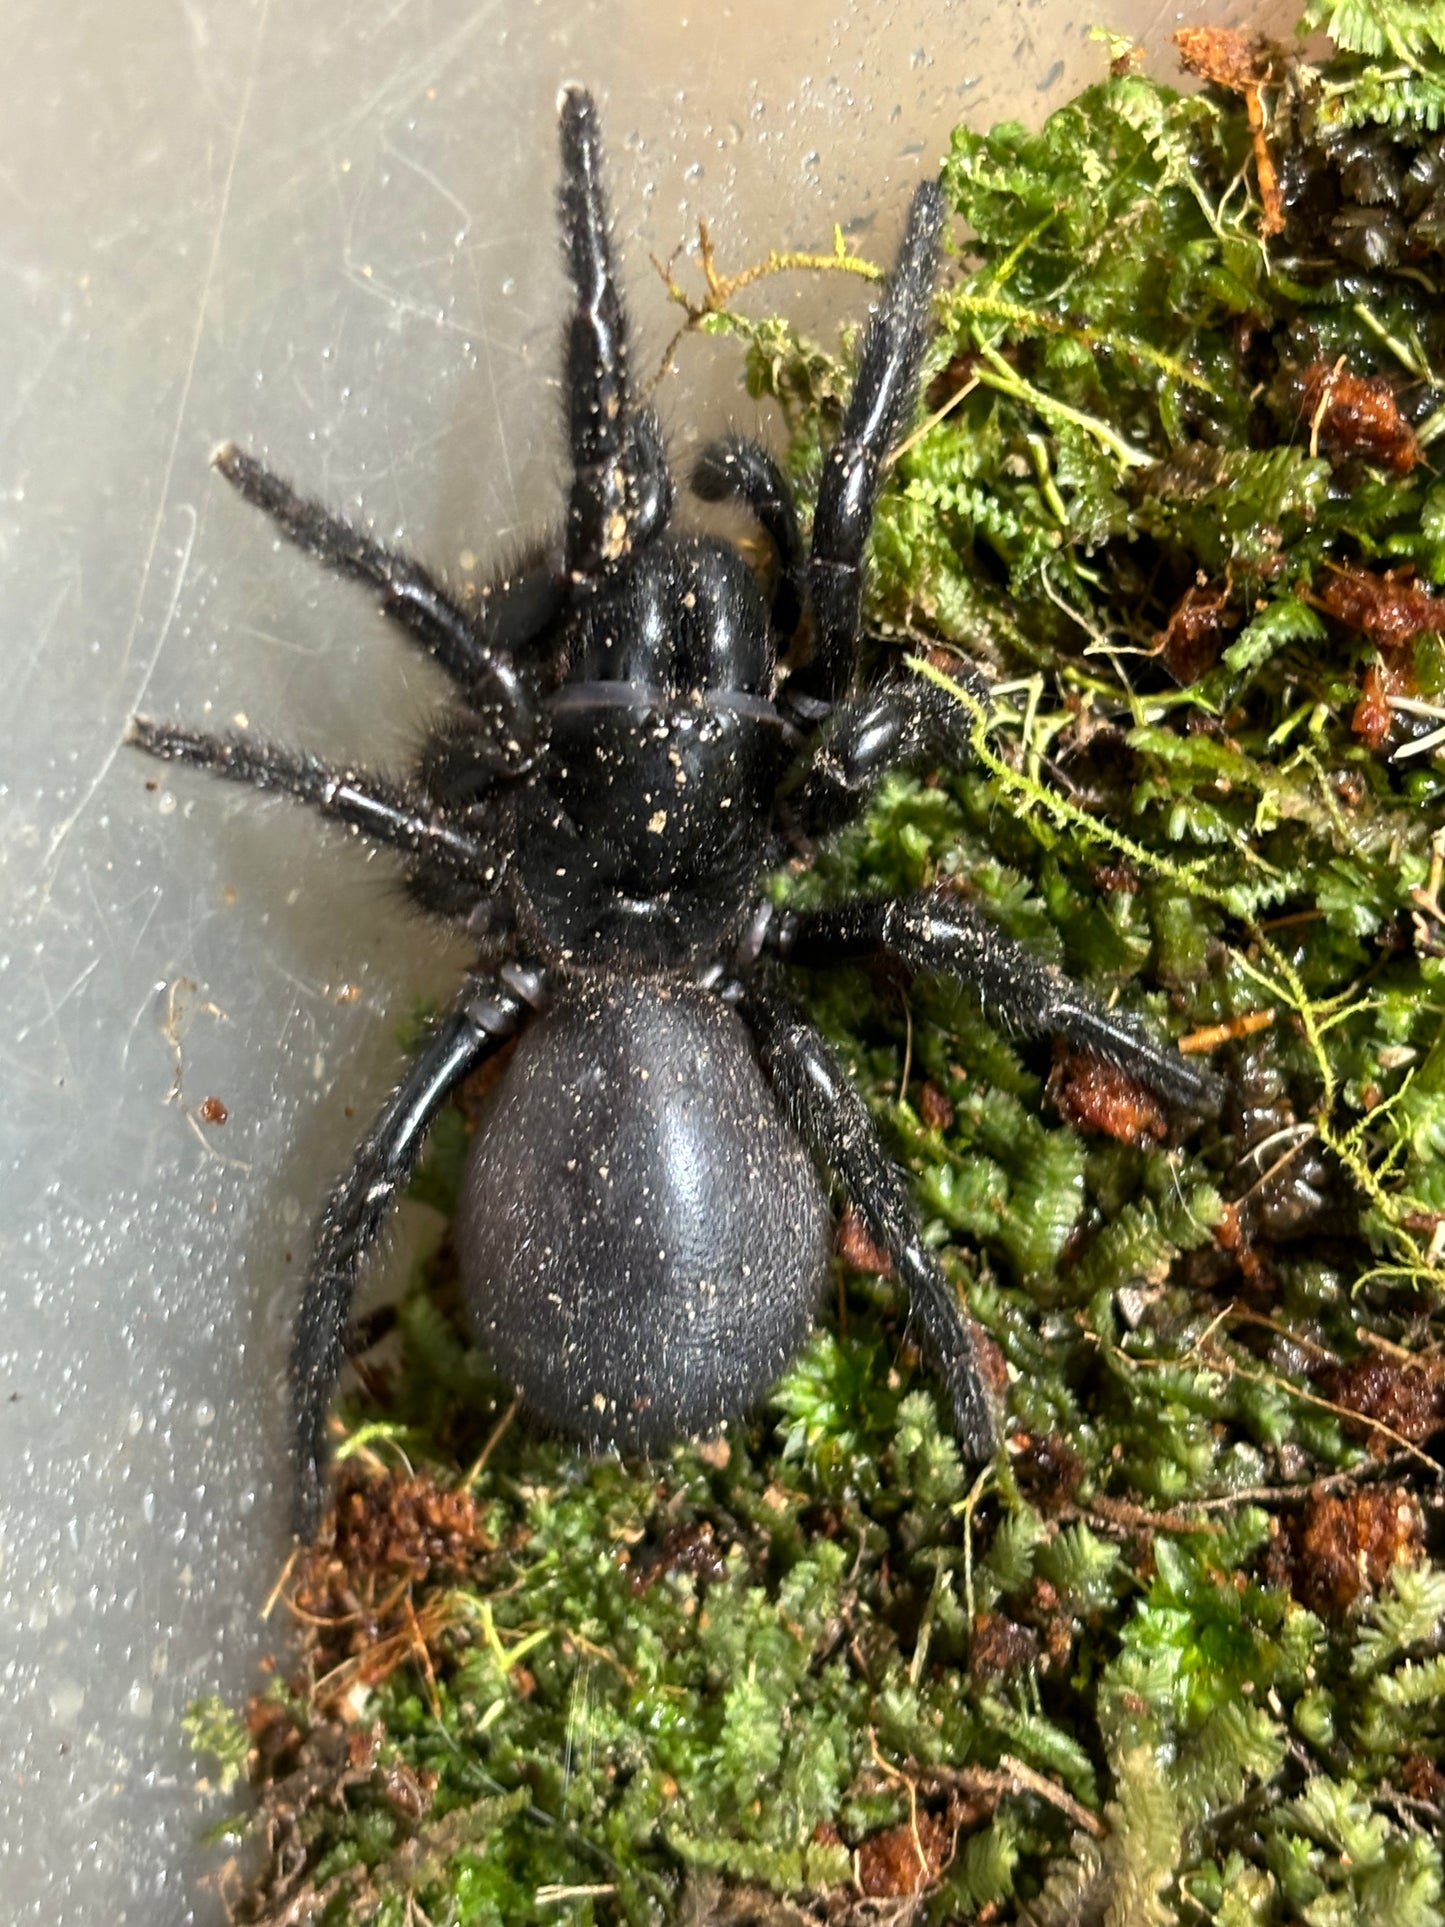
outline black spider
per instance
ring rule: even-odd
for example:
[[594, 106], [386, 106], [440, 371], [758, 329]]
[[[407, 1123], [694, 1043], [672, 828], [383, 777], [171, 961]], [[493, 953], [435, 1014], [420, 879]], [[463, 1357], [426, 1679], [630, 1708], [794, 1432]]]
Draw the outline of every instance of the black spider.
[[452, 678], [456, 696], [403, 784], [260, 741], [137, 718], [131, 738], [149, 752], [297, 797], [403, 855], [412, 896], [473, 935], [480, 958], [459, 999], [363, 1139], [321, 1215], [292, 1349], [300, 1533], [311, 1536], [323, 1504], [324, 1430], [360, 1268], [415, 1166], [427, 1127], [460, 1079], [517, 1038], [471, 1150], [457, 1222], [464, 1293], [489, 1353], [536, 1414], [595, 1448], [649, 1449], [743, 1411], [778, 1377], [808, 1333], [827, 1263], [829, 1212], [815, 1162], [831, 1174], [897, 1268], [969, 1456], [992, 1454], [999, 1422], [972, 1325], [920, 1233], [905, 1183], [834, 1055], [779, 987], [785, 962], [826, 963], [886, 950], [914, 969], [958, 973], [1018, 1025], [1051, 1031], [1128, 1069], [1182, 1108], [1208, 1105], [1213, 1080], [1028, 954], [967, 905], [942, 893], [775, 914], [760, 883], [789, 850], [831, 833], [857, 814], [883, 772], [912, 762], [956, 760], [967, 746], [960, 706], [918, 678], [857, 689], [865, 551], [884, 462], [911, 413], [926, 338], [943, 202], [936, 183], [915, 193], [899, 255], [864, 339], [852, 401], [824, 468], [807, 551], [786, 480], [761, 445], [736, 438], [707, 447], [692, 479], [698, 495], [748, 507], [777, 551], [772, 604], [734, 547], [672, 530], [673, 490], [657, 419], [635, 404], [627, 374], [625, 315], [612, 266], [593, 99], [573, 88], [561, 99], [562, 229], [575, 300], [564, 351], [572, 477], [563, 533], [465, 612], [421, 566], [298, 495], [259, 462], [231, 447], [215, 458], [222, 474], [302, 549], [380, 592], [383, 607]]

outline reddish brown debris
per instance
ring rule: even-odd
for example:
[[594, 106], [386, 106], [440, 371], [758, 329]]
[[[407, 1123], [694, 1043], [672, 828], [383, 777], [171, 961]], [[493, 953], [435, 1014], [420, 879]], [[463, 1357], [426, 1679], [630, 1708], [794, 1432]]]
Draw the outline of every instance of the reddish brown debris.
[[1423, 1519], [1417, 1502], [1404, 1487], [1376, 1485], [1343, 1494], [1313, 1493], [1298, 1516], [1271, 1521], [1272, 1539], [1264, 1557], [1266, 1582], [1286, 1586], [1301, 1603], [1322, 1616], [1339, 1618], [1362, 1598], [1380, 1589], [1396, 1564], [1414, 1564], [1423, 1549]]
[[1039, 1663], [1040, 1673], [1065, 1671], [1072, 1657], [1076, 1629], [1072, 1615], [1062, 1608], [1057, 1591], [1051, 1583], [1039, 1577], [1035, 1577], [1024, 1612], [1041, 1634], [1043, 1649]]
[[841, 1212], [835, 1235], [835, 1253], [855, 1270], [874, 1273], [890, 1279], [895, 1275], [892, 1260], [873, 1240], [861, 1215], [854, 1206], [849, 1205]]
[[633, 1573], [630, 1584], [634, 1594], [643, 1595], [658, 1579], [675, 1572], [687, 1573], [699, 1579], [716, 1580], [726, 1576], [726, 1549], [715, 1542], [714, 1528], [708, 1520], [673, 1525], [664, 1535], [651, 1557], [644, 1557]]
[[1245, 1236], [1237, 1208], [1233, 1202], [1225, 1202], [1218, 1222], [1214, 1228], [1215, 1241], [1225, 1250], [1237, 1253], [1245, 1248]]
[[[1315, 1381], [1324, 1397], [1365, 1419], [1386, 1427], [1397, 1436], [1417, 1445], [1445, 1426], [1445, 1360], [1437, 1355], [1415, 1358], [1372, 1349], [1347, 1364], [1331, 1368]], [[1367, 1432], [1371, 1453], [1382, 1458], [1395, 1448], [1391, 1440], [1371, 1425]]]
[[1141, 881], [1138, 871], [1128, 863], [1121, 860], [1107, 863], [1093, 863], [1088, 866], [1088, 873], [1095, 886], [1102, 891], [1124, 894], [1137, 894], [1141, 887]]
[[1073, 1503], [1086, 1471], [1085, 1460], [1063, 1434], [1055, 1432], [1046, 1435], [1030, 1437], [1019, 1452], [1014, 1468], [1020, 1487], [1037, 1509], [1047, 1516], [1055, 1516]]
[[1191, 685], [1218, 662], [1229, 633], [1239, 625], [1239, 614], [1230, 608], [1227, 589], [1197, 584], [1186, 590], [1157, 639], [1156, 648], [1170, 674], [1183, 686]]
[[[976, 1615], [969, 1670], [979, 1679], [1011, 1669], [1028, 1660], [1041, 1677], [1068, 1671], [1078, 1627], [1072, 1614], [1062, 1604], [1056, 1587], [1037, 1575], [1024, 1593], [1011, 1596], [1007, 1602], [1007, 1615], [988, 1613]], [[1032, 1642], [1025, 1653], [1024, 1640]]]
[[1341, 769], [1329, 772], [1329, 780], [1337, 796], [1348, 810], [1358, 810], [1364, 803], [1369, 793], [1369, 785], [1359, 769]]
[[1389, 570], [1379, 573], [1352, 567], [1335, 567], [1328, 573], [1318, 599], [1327, 613], [1342, 624], [1369, 637], [1382, 650], [1400, 649], [1424, 633], [1445, 633], [1445, 598], [1437, 597], [1408, 578]]
[[1378, 750], [1385, 742], [1394, 723], [1394, 701], [1418, 694], [1409, 647], [1420, 634], [1445, 633], [1445, 599], [1416, 584], [1409, 576], [1390, 571], [1379, 573], [1357, 568], [1332, 568], [1317, 599], [1328, 615], [1374, 642], [1381, 657], [1364, 672], [1361, 696], [1352, 716], [1352, 731], [1369, 746]]
[[1000, 1346], [976, 1319], [968, 1318], [968, 1322], [976, 1349], [980, 1374], [1000, 1406], [1006, 1398], [1010, 1382], [1007, 1360]]
[[1400, 1765], [1400, 1776], [1407, 1792], [1412, 1798], [1438, 1807], [1445, 1806], [1445, 1774], [1437, 1763], [1425, 1755], [1416, 1753], [1405, 1756]]
[[358, 1467], [353, 1472], [344, 1468], [337, 1495], [332, 1555], [352, 1572], [361, 1574], [383, 1572], [422, 1581], [436, 1567], [461, 1573], [490, 1546], [480, 1528], [476, 1503], [468, 1492], [442, 1487], [430, 1475], [371, 1474]]
[[1362, 682], [1360, 699], [1352, 715], [1351, 731], [1373, 749], [1379, 749], [1387, 739], [1393, 720], [1393, 713], [1386, 687], [1386, 678], [1381, 665], [1376, 663], [1366, 669]]
[[[459, 1807], [436, 1821], [431, 1808], [439, 1776], [429, 1769], [414, 1770], [394, 1757], [383, 1759], [383, 1728], [379, 1722], [359, 1726], [340, 1720], [317, 1720], [258, 1783], [258, 1797], [249, 1828], [247, 1869], [232, 1859], [218, 1875], [227, 1921], [269, 1927], [294, 1927], [343, 1910], [347, 1919], [375, 1919], [381, 1903], [433, 1883], [460, 1847], [474, 1844], [480, 1832], [476, 1808]], [[319, 1823], [326, 1812], [347, 1805], [350, 1791], [362, 1788], [383, 1798], [402, 1834], [381, 1865], [358, 1860], [316, 1880], [329, 1831]]]
[[1214, 1238], [1221, 1249], [1233, 1254], [1245, 1283], [1252, 1286], [1268, 1278], [1268, 1268], [1252, 1247], [1236, 1204], [1227, 1201], [1223, 1206], [1219, 1221], [1214, 1228]]
[[1388, 737], [1394, 720], [1394, 701], [1402, 697], [1415, 697], [1418, 687], [1410, 660], [1387, 657], [1367, 668], [1362, 684], [1362, 696], [1352, 716], [1352, 730], [1372, 748], [1380, 748]]
[[945, 1131], [953, 1124], [955, 1117], [954, 1106], [943, 1089], [931, 1081], [925, 1081], [919, 1089], [918, 1100], [919, 1114], [927, 1129]]
[[1252, 139], [1262, 211], [1261, 230], [1266, 237], [1279, 233], [1285, 225], [1283, 199], [1268, 143], [1261, 87], [1276, 78], [1279, 64], [1277, 49], [1262, 36], [1251, 36], [1234, 29], [1218, 27], [1176, 30], [1173, 38], [1185, 69], [1244, 98]]
[[[246, 1722], [254, 1753], [263, 1773], [275, 1762], [293, 1753], [302, 1742], [303, 1732], [290, 1707], [264, 1694], [257, 1694], [248, 1701], [246, 1708]], [[262, 1777], [254, 1772], [252, 1777]]]
[[435, 1572], [470, 1574], [491, 1547], [481, 1528], [475, 1503], [467, 1493], [443, 1488], [427, 1475], [373, 1472], [352, 1461], [340, 1468], [335, 1510], [318, 1541], [301, 1552], [289, 1587], [288, 1604], [311, 1636], [318, 1671], [325, 1672], [346, 1657], [385, 1651], [399, 1640], [398, 1652], [418, 1641], [417, 1623], [411, 1600], [413, 1586]]
[[979, 1612], [975, 1617], [969, 1656], [969, 1672], [977, 1682], [1000, 1677], [1031, 1664], [1038, 1654], [1039, 1642], [1038, 1634], [1000, 1612]]
[[1160, 1100], [1136, 1079], [1118, 1067], [1058, 1045], [1047, 1091], [1064, 1122], [1084, 1130], [1105, 1134], [1139, 1149], [1161, 1141], [1168, 1135], [1168, 1116]]
[[944, 1819], [921, 1810], [915, 1818], [865, 1838], [856, 1850], [857, 1880], [862, 1894], [870, 1898], [888, 1898], [918, 1894], [935, 1881], [953, 1855], [954, 1831]]
[[1400, 412], [1392, 387], [1384, 378], [1353, 375], [1341, 364], [1321, 360], [1308, 365], [1299, 378], [1299, 409], [1302, 422], [1309, 427], [1312, 448], [1317, 444], [1336, 463], [1355, 457], [1387, 468], [1396, 475], [1407, 475], [1424, 457], [1414, 430]]
[[439, 1777], [431, 1768], [415, 1771], [400, 1758], [393, 1758], [384, 1769], [383, 1790], [385, 1799], [392, 1812], [407, 1825], [414, 1826], [428, 1814]]
[[1270, 78], [1271, 62], [1269, 45], [1260, 38], [1226, 27], [1178, 29], [1172, 36], [1183, 67], [1201, 78], [1241, 95]]

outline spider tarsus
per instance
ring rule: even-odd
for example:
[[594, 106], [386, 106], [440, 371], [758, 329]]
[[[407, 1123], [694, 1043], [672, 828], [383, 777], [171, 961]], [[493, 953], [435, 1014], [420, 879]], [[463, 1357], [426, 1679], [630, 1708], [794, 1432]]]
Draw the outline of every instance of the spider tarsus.
[[392, 556], [364, 531], [327, 509], [323, 504], [300, 495], [286, 479], [234, 443], [226, 443], [212, 455], [212, 464], [246, 501], [266, 514], [288, 541], [344, 573], [371, 581], [385, 590], [397, 575], [425, 573], [406, 558]]
[[258, 464], [232, 441], [225, 441], [212, 452], [211, 465], [238, 489], [245, 489], [247, 471], [256, 468]]

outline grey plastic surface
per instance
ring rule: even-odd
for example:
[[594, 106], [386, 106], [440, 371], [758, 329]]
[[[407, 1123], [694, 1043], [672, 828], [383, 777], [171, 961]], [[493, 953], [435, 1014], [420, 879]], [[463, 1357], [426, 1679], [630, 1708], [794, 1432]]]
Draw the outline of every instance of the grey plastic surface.
[[[285, 1628], [258, 1617], [285, 1553], [284, 1352], [310, 1215], [396, 1069], [396, 1027], [419, 994], [446, 994], [463, 953], [398, 907], [387, 870], [297, 809], [145, 763], [119, 744], [134, 709], [224, 725], [241, 716], [297, 744], [395, 762], [440, 688], [360, 595], [275, 545], [266, 525], [209, 472], [208, 455], [232, 436], [453, 574], [481, 565], [557, 513], [560, 274], [552, 213], [558, 85], [581, 77], [600, 94], [641, 371], [654, 368], [677, 320], [647, 259], [689, 242], [705, 213], [724, 266], [742, 266], [769, 246], [827, 247], [835, 219], [867, 254], [888, 258], [908, 193], [959, 119], [1039, 118], [1104, 68], [1086, 28], [1100, 12], [1161, 48], [1174, 25], [1239, 16], [1218, 4], [1058, 1], [627, 5], [528, 1], [10, 0], [0, 131], [0, 553], [4, 581], [0, 812], [0, 1922], [162, 1927], [220, 1918], [198, 1832], [220, 1812], [200, 1794], [178, 1713], [198, 1693], [243, 1691]], [[684, 449], [698, 422], [756, 424], [727, 345], [688, 340], [656, 399]], [[861, 284], [821, 278], [757, 290], [760, 311], [785, 300], [818, 327], [864, 308]], [[1283, 31], [1294, 8], [1274, 3], [1254, 20]]]

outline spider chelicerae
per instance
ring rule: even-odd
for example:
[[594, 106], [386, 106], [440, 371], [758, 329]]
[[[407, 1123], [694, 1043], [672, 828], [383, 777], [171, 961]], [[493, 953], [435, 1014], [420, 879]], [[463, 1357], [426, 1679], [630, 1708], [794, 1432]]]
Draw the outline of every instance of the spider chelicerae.
[[257, 459], [227, 446], [215, 465], [289, 540], [379, 593], [382, 608], [451, 678], [454, 697], [402, 783], [239, 733], [220, 736], [138, 717], [131, 740], [152, 754], [296, 797], [399, 856], [414, 901], [467, 930], [478, 952], [461, 994], [368, 1130], [320, 1213], [291, 1356], [300, 1535], [313, 1535], [323, 1509], [326, 1423], [360, 1271], [415, 1167], [429, 1125], [461, 1079], [516, 1040], [473, 1140], [456, 1225], [464, 1297], [484, 1344], [535, 1414], [591, 1447], [646, 1451], [745, 1411], [776, 1379], [808, 1334], [828, 1262], [830, 1177], [896, 1268], [965, 1453], [983, 1459], [996, 1448], [999, 1414], [974, 1327], [922, 1235], [906, 1185], [834, 1053], [786, 994], [787, 968], [889, 953], [911, 969], [960, 975], [1017, 1026], [1049, 1031], [1128, 1070], [1182, 1110], [1208, 1108], [1214, 1080], [1036, 959], [956, 895], [941, 891], [779, 912], [762, 888], [770, 869], [855, 819], [886, 771], [958, 760], [967, 750], [968, 714], [948, 693], [915, 676], [861, 677], [865, 553], [884, 464], [912, 413], [928, 327], [944, 201], [935, 182], [915, 192], [898, 257], [864, 337], [852, 397], [823, 472], [807, 545], [785, 475], [758, 442], [734, 437], [707, 446], [691, 479], [697, 495], [750, 510], [776, 553], [771, 595], [733, 545], [673, 528], [674, 491], [658, 420], [636, 401], [627, 371], [626, 317], [613, 268], [595, 103], [575, 87], [561, 97], [561, 224], [574, 300], [564, 347], [571, 485], [562, 530], [465, 610], [424, 567], [297, 493]]

